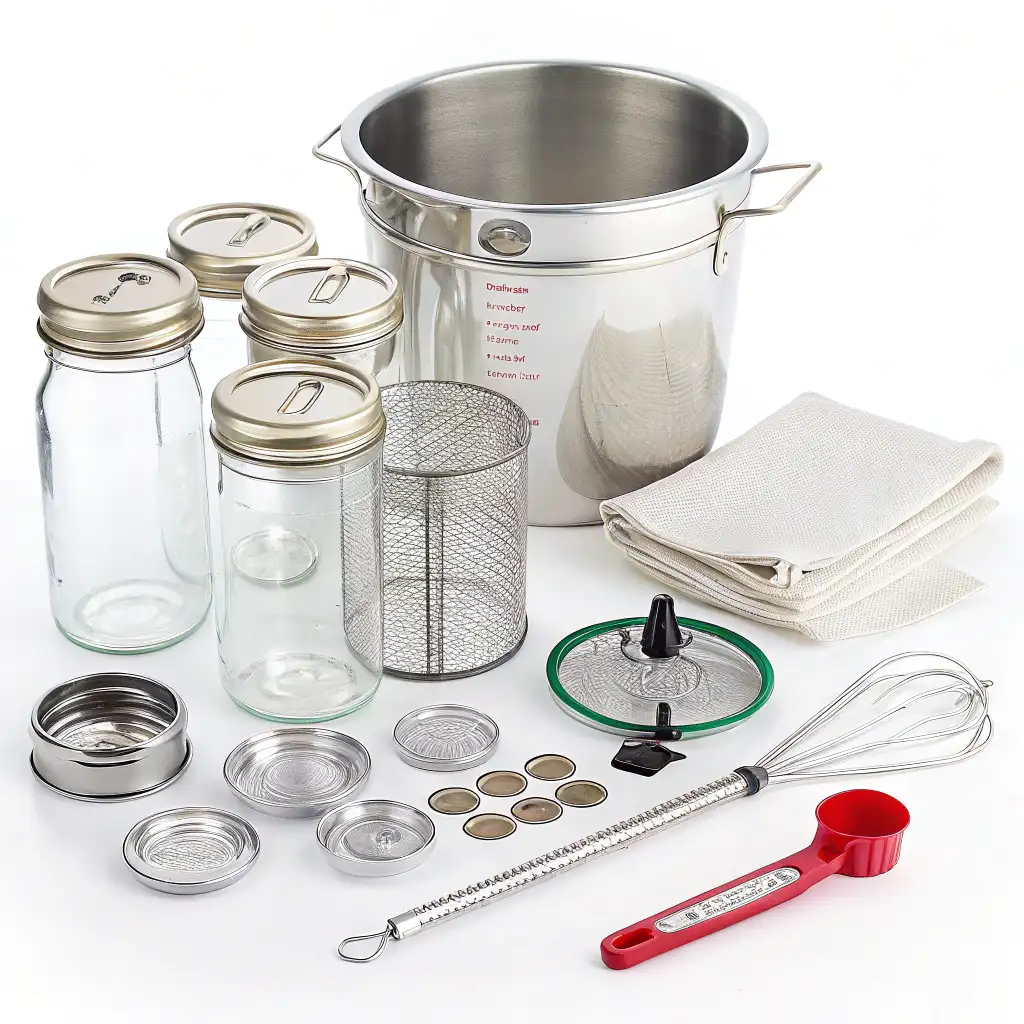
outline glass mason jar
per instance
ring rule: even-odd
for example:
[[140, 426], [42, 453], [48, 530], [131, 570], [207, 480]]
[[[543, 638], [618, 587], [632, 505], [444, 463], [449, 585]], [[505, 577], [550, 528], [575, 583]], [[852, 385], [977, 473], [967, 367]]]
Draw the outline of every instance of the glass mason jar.
[[190, 635], [204, 619], [211, 600], [209, 522], [200, 391], [190, 357], [190, 345], [204, 327], [202, 306], [194, 275], [174, 261], [139, 255], [114, 255], [84, 259], [59, 267], [43, 278], [38, 295], [40, 333], [49, 362], [37, 394], [37, 430], [52, 614], [63, 634], [84, 648], [113, 653], [137, 653], [161, 649]]
[[[209, 395], [215, 384], [230, 372], [247, 364], [245, 337], [239, 325], [242, 287], [245, 278], [265, 262], [316, 254], [318, 250], [314, 226], [308, 217], [296, 211], [264, 204], [223, 203], [200, 207], [179, 215], [169, 224], [167, 256], [187, 266], [196, 277], [204, 303], [206, 326], [200, 343], [195, 346], [193, 358], [204, 396]], [[209, 419], [209, 402], [204, 400], [204, 423]]]
[[402, 351], [403, 298], [400, 283], [388, 271], [363, 263], [317, 256], [270, 263], [251, 273], [243, 285], [240, 324], [248, 340], [248, 356], [251, 363], [280, 358], [323, 358], [352, 367], [374, 376], [381, 387], [401, 381]]
[[290, 722], [319, 722], [346, 714], [365, 704], [377, 690], [382, 672], [381, 473], [385, 422], [378, 388], [372, 376], [323, 360], [275, 360], [236, 371], [219, 383], [213, 394], [211, 434], [219, 456], [219, 545], [215, 565], [216, 615], [221, 678], [226, 691], [243, 708], [261, 717]]

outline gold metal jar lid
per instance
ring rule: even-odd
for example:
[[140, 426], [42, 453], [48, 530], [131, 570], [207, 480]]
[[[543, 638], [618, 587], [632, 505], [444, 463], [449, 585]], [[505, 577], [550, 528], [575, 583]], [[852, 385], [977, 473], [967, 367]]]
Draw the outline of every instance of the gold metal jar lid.
[[186, 265], [197, 277], [202, 294], [209, 296], [236, 297], [241, 294], [244, 280], [254, 270], [268, 262], [314, 255], [318, 252], [314, 226], [306, 215], [282, 207], [252, 203], [224, 203], [200, 207], [186, 212], [175, 218], [168, 227], [168, 256]]
[[360, 346], [390, 336], [400, 327], [403, 319], [402, 289], [396, 278], [385, 270], [360, 262], [319, 256], [267, 264], [254, 272], [244, 281], [240, 324], [247, 334], [260, 341], [292, 350], [332, 351]]
[[216, 387], [212, 396], [212, 439], [220, 450], [254, 462], [293, 466], [312, 466], [346, 461], [383, 442], [385, 421], [377, 384], [372, 376], [350, 367], [320, 359], [281, 359], [247, 366], [228, 375]]
[[81, 259], [56, 268], [43, 278], [36, 299], [41, 314], [37, 325], [43, 340], [56, 348], [78, 354], [114, 359], [154, 354], [182, 347], [198, 334], [203, 325], [203, 310], [196, 279], [186, 267], [169, 259], [137, 254], [108, 254]]

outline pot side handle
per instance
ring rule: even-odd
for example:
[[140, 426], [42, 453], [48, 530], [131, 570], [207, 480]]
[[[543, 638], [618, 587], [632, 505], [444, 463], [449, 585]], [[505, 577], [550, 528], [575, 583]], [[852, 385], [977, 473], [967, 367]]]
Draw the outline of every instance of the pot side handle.
[[773, 215], [784, 211], [796, 197], [822, 169], [821, 162], [779, 164], [756, 168], [751, 172], [752, 176], [783, 171], [803, 170], [805, 172], [780, 199], [770, 206], [744, 208], [722, 213], [720, 217], [719, 235], [715, 246], [714, 273], [719, 276], [726, 271], [728, 256], [726, 241], [729, 235], [747, 218]]
[[332, 139], [339, 134], [342, 128], [342, 124], [338, 124], [328, 133], [314, 144], [311, 151], [316, 158], [342, 167], [352, 175], [362, 192], [365, 188], [358, 169], [343, 159], [325, 151], [324, 146]]

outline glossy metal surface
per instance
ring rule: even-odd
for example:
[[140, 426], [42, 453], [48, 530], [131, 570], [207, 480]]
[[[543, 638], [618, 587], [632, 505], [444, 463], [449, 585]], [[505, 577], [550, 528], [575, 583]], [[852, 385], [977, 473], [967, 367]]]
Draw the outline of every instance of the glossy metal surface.
[[493, 797], [512, 797], [524, 792], [528, 785], [526, 777], [518, 772], [505, 770], [497, 770], [483, 774], [476, 782], [477, 788], [485, 795]]
[[363, 876], [384, 876], [402, 873], [420, 865], [432, 852], [435, 840], [434, 824], [425, 813], [409, 805], [391, 800], [365, 800], [347, 804], [326, 813], [318, 824], [317, 838], [326, 859], [331, 866], [344, 873]]
[[150, 678], [124, 673], [97, 673], [64, 682], [43, 695], [32, 710], [30, 729], [33, 745], [31, 763], [35, 775], [53, 790], [78, 799], [103, 801], [134, 798], [162, 788], [181, 775], [192, 756], [186, 733], [187, 713], [183, 702], [171, 688]]
[[456, 771], [476, 767], [489, 759], [498, 747], [499, 729], [493, 719], [478, 710], [460, 705], [436, 705], [418, 709], [404, 716], [396, 725], [393, 735], [398, 754], [405, 762], [415, 767], [432, 771]]
[[448, 787], [436, 791], [429, 797], [428, 803], [431, 808], [438, 813], [449, 815], [458, 815], [472, 812], [480, 805], [480, 797], [471, 790], [460, 787]]
[[565, 806], [576, 808], [588, 808], [596, 806], [604, 802], [608, 795], [607, 790], [602, 784], [587, 780], [573, 780], [558, 787], [555, 792], [555, 798]]
[[[713, 781], [550, 852], [389, 919], [383, 931], [342, 941], [338, 954], [350, 963], [376, 958], [391, 939], [400, 939], [486, 904], [662, 830], [716, 804], [758, 793], [770, 783], [897, 772], [956, 763], [981, 752], [991, 739], [993, 728], [988, 705], [989, 681], [983, 680], [955, 658], [930, 652], [911, 652], [893, 656], [875, 665], [753, 766], [742, 767]], [[346, 951], [351, 943], [376, 940], [374, 952], [360, 956]], [[838, 732], [828, 728], [838, 720]]]
[[241, 817], [216, 808], [206, 807], [186, 807], [159, 812], [137, 823], [124, 839], [123, 850], [124, 861], [142, 884], [159, 891], [176, 894], [195, 894], [221, 889], [236, 882], [252, 868], [259, 854], [260, 842], [255, 829]]
[[[454, 69], [407, 82], [367, 100], [313, 149], [318, 157], [347, 167], [359, 183], [371, 261], [392, 271], [406, 289], [406, 378], [455, 379], [495, 388], [522, 405], [534, 424], [535, 443], [530, 463], [530, 522], [541, 526], [598, 522], [598, 502], [664, 477], [706, 453], [713, 444], [722, 410], [745, 218], [780, 212], [820, 168], [815, 164], [782, 166], [807, 172], [776, 204], [744, 208], [755, 169], [767, 146], [766, 126], [748, 105], [718, 88], [680, 75], [640, 68], [560, 62], [533, 62]], [[350, 165], [323, 148], [338, 131]]]
[[531, 758], [525, 765], [525, 771], [534, 778], [544, 781], [558, 781], [566, 779], [573, 775], [576, 770], [576, 765], [570, 758], [559, 754], [543, 754]]
[[319, 815], [353, 797], [366, 782], [371, 766], [370, 755], [363, 745], [348, 735], [326, 728], [286, 727], [268, 731], [248, 738], [233, 749], [224, 762], [223, 773], [228, 786], [246, 804], [265, 813], [282, 817], [310, 817]]

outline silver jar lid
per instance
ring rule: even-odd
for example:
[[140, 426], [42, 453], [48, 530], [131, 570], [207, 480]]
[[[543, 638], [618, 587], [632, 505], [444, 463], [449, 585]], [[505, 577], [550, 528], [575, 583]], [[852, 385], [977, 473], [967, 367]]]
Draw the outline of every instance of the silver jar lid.
[[403, 319], [403, 300], [401, 286], [395, 277], [385, 270], [360, 262], [318, 256], [264, 265], [248, 277], [243, 285], [240, 323], [247, 334], [260, 341], [293, 349], [330, 351], [361, 346], [389, 336], [400, 327]]
[[203, 325], [203, 310], [196, 279], [186, 267], [169, 259], [137, 254], [111, 254], [86, 258], [62, 265], [47, 274], [40, 283], [36, 301], [41, 315], [37, 326], [44, 341], [56, 348], [78, 354], [114, 359], [154, 354], [183, 346], [197, 336]]
[[174, 219], [168, 227], [168, 256], [186, 265], [197, 277], [201, 292], [208, 296], [238, 297], [247, 276], [264, 263], [317, 254], [318, 250], [314, 226], [308, 217], [296, 211], [264, 204], [222, 203], [189, 210]]
[[211, 436], [219, 449], [244, 459], [277, 465], [312, 466], [344, 461], [365, 452], [383, 441], [385, 420], [377, 384], [372, 376], [350, 367], [320, 359], [281, 359], [247, 366], [228, 375], [213, 390]]

